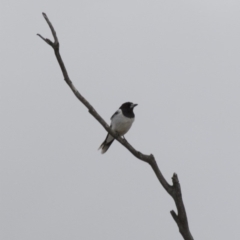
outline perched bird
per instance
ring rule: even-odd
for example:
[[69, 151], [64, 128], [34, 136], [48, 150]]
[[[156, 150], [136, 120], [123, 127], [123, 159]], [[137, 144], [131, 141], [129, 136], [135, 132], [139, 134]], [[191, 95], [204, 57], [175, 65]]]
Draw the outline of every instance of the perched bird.
[[[111, 126], [110, 124], [111, 129], [117, 133], [121, 136], [123, 136], [128, 132], [131, 127], [133, 122], [134, 122], [135, 116], [133, 110], [138, 104], [134, 104], [130, 102], [125, 102], [127, 103], [122, 104], [120, 108], [115, 112], [111, 118]], [[106, 138], [99, 148], [100, 149], [102, 154], [106, 152], [112, 143], [113, 143], [114, 139], [110, 134], [109, 135], [108, 133]]]

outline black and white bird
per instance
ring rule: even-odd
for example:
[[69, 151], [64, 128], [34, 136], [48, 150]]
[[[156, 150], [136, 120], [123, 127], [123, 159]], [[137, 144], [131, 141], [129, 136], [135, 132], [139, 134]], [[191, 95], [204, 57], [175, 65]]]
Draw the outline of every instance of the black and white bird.
[[[115, 112], [111, 118], [111, 124], [110, 126], [112, 130], [116, 132], [121, 136], [123, 136], [128, 132], [131, 127], [133, 122], [134, 122], [135, 116], [133, 110], [138, 104], [134, 104], [130, 102], [125, 102], [127, 103], [122, 104], [120, 108]], [[114, 139], [110, 134], [109, 135], [108, 133], [106, 138], [99, 148], [100, 149], [102, 154], [106, 152], [112, 143], [113, 143]]]

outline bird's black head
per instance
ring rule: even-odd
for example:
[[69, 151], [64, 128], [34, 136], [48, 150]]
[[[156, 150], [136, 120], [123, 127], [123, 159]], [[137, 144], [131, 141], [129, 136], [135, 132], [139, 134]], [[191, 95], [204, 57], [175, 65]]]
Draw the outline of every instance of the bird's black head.
[[134, 104], [131, 102], [127, 102], [123, 104], [122, 104], [120, 108], [121, 109], [123, 114], [128, 117], [133, 118], [134, 118], [134, 114], [133, 111], [134, 107], [135, 107], [139, 104]]
[[128, 110], [132, 109], [138, 105], [139, 104], [134, 104], [131, 102], [127, 102], [123, 104], [122, 104], [120, 108], [121, 109], [127, 109], [125, 110], [130, 109]]

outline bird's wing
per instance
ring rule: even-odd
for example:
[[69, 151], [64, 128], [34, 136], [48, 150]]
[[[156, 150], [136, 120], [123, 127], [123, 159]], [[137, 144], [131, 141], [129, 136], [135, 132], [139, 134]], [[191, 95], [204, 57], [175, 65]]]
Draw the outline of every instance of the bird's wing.
[[111, 120], [122, 111], [119, 109], [112, 115]]

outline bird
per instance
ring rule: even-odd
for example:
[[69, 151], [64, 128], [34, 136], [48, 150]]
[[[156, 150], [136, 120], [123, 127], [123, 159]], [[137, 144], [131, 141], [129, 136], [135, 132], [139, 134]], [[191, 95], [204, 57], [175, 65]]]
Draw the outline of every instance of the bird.
[[[124, 137], [124, 135], [128, 132], [132, 125], [135, 119], [135, 116], [133, 110], [138, 104], [135, 104], [131, 102], [124, 102], [120, 107], [112, 116], [111, 119], [111, 123], [110, 128], [118, 134]], [[108, 149], [110, 147], [114, 140], [114, 138], [108, 133], [105, 140], [103, 142], [100, 146], [99, 149], [101, 149], [101, 153], [104, 154]]]

